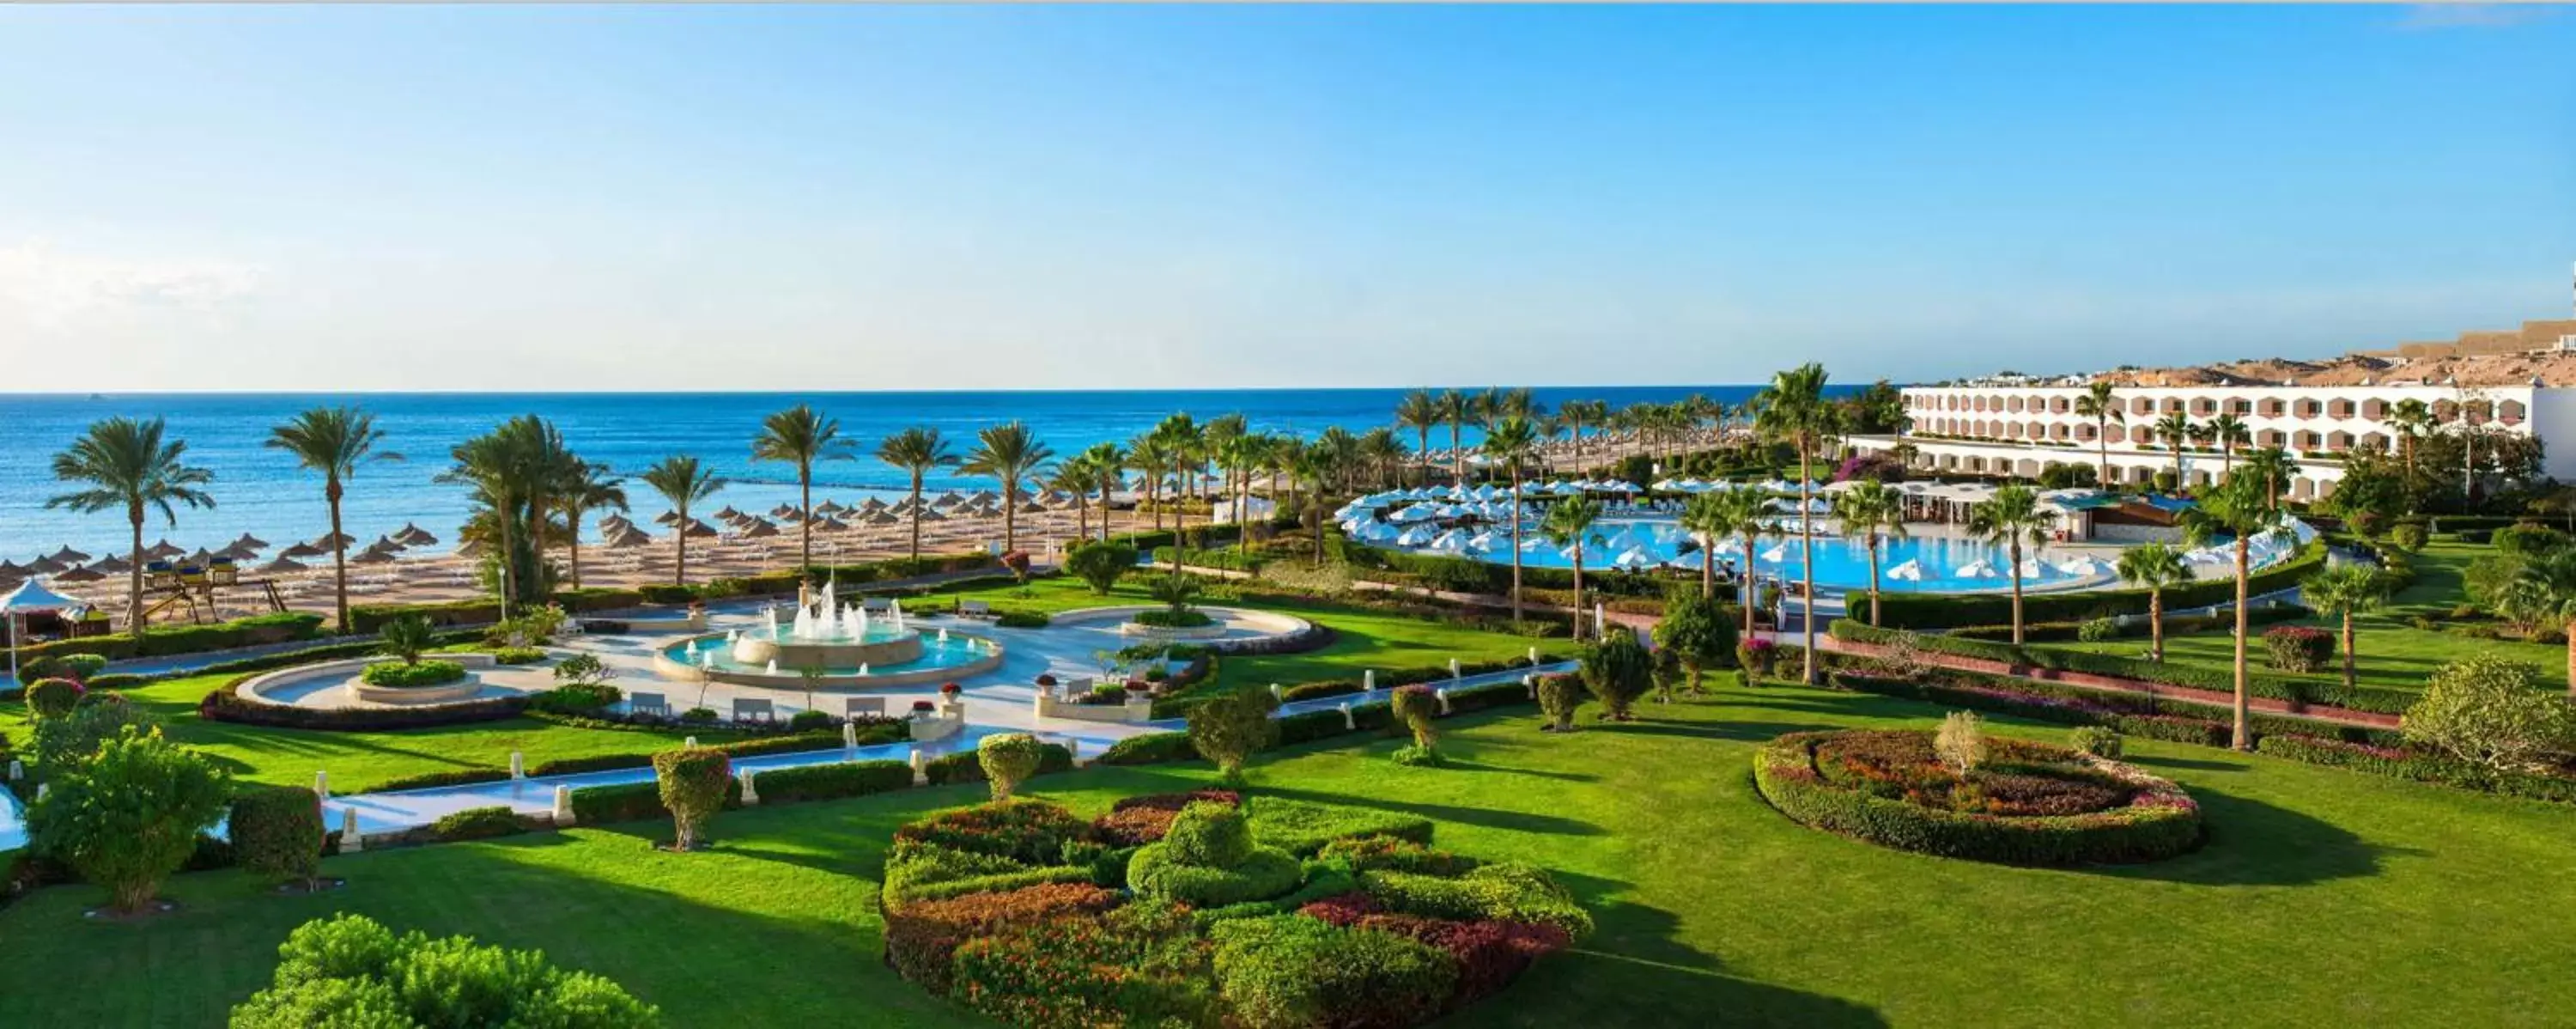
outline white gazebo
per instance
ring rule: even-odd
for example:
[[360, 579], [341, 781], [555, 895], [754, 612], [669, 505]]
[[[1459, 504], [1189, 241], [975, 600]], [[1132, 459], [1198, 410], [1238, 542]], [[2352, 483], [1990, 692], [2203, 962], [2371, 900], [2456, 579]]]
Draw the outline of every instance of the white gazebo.
[[20, 642], [21, 622], [25, 614], [39, 612], [56, 612], [87, 607], [81, 602], [61, 595], [48, 588], [41, 579], [29, 578], [0, 600], [0, 613], [5, 613], [8, 623], [11, 681], [16, 681], [19, 671], [18, 653]]

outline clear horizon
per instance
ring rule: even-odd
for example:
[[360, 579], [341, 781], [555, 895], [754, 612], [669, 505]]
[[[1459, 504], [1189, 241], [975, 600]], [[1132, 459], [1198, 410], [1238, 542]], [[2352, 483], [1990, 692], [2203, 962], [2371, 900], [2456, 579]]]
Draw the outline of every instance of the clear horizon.
[[14, 389], [39, 394], [509, 392], [831, 392], [1368, 389], [1442, 383], [1749, 383], [1810, 359], [1852, 384], [2274, 356], [2319, 357], [2568, 315], [2576, 177], [2576, 16], [2521, 7], [2048, 8], [721, 7], [8, 8], [0, 16], [0, 225], [0, 357]]

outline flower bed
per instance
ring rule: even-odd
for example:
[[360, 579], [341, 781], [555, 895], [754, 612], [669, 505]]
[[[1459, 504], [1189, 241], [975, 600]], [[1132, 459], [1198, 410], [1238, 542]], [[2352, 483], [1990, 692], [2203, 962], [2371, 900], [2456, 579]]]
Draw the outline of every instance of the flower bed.
[[1046, 802], [1022, 799], [945, 812], [900, 828], [888, 853], [884, 896], [888, 963], [904, 978], [997, 1021], [1020, 1026], [1403, 1026], [1428, 1022], [1504, 988], [1533, 962], [1571, 945], [1592, 930], [1591, 918], [1545, 871], [1514, 863], [1486, 863], [1429, 849], [1427, 823], [1399, 842], [1363, 831], [1314, 848], [1308, 830], [1336, 821], [1364, 831], [1384, 819], [1374, 812], [1306, 804], [1293, 820], [1223, 790], [1122, 799], [1108, 816], [1089, 822]]
[[1962, 776], [1943, 764], [1929, 732], [1848, 730], [1788, 734], [1755, 754], [1756, 786], [1775, 807], [1802, 824], [1898, 849], [1976, 860], [2028, 865], [2065, 865], [2153, 861], [2193, 850], [2203, 837], [2197, 804], [2176, 785], [2127, 765], [2079, 754], [2063, 748], [2017, 740], [1990, 739], [1988, 759]]

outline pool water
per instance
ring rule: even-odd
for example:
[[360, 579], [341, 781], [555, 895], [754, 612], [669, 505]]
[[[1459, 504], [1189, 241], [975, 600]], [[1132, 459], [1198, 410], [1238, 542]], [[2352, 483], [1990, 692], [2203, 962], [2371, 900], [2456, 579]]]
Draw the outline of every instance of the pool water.
[[[922, 653], [918, 659], [898, 663], [869, 665], [868, 674], [890, 674], [961, 666], [991, 656], [993, 644], [966, 636], [940, 639], [935, 632], [921, 633]], [[735, 660], [728, 644], [718, 641], [694, 643], [686, 641], [665, 648], [662, 654], [674, 663], [696, 668], [708, 661], [706, 654], [713, 652], [712, 666], [722, 672], [761, 673], [766, 663], [751, 663]], [[859, 667], [827, 667], [823, 673], [830, 676], [860, 676]], [[880, 636], [872, 625], [868, 640], [892, 639], [892, 632]]]
[[[1880, 589], [1887, 592], [1946, 592], [2010, 588], [2009, 560], [2002, 549], [1978, 540], [1927, 536], [1879, 540]], [[1624, 555], [1636, 554], [1656, 564], [1695, 570], [1702, 560], [1696, 546], [1671, 518], [1623, 518], [1598, 521], [1582, 553], [1587, 572], [1611, 570]], [[1820, 591], [1864, 590], [1869, 586], [1869, 551], [1864, 542], [1821, 532], [1814, 539], [1815, 582]], [[1804, 578], [1800, 541], [1793, 535], [1756, 537], [1749, 563], [1757, 575], [1794, 580]], [[2073, 552], [2046, 546], [2035, 553], [2025, 549], [2024, 589], [2103, 578], [2109, 568], [2075, 574], [2060, 567], [2081, 558]], [[1571, 568], [1574, 563], [1561, 547], [1548, 542], [1533, 527], [1524, 525], [1521, 561], [1524, 567]], [[1487, 549], [1459, 551], [1417, 547], [1391, 547], [1409, 552], [1464, 557], [1496, 564], [1511, 563], [1509, 531], [1496, 527]], [[1720, 569], [1749, 567], [1740, 538], [1720, 540], [1714, 549]], [[1919, 579], [1894, 573], [1910, 564]], [[1820, 529], [1831, 524], [1819, 518]]]

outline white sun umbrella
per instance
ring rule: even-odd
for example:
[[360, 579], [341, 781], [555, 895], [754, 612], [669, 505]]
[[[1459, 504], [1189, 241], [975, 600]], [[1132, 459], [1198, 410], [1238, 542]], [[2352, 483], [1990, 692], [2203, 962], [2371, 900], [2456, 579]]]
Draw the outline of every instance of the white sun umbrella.
[[1431, 526], [1416, 526], [1413, 528], [1405, 530], [1397, 537], [1396, 542], [1400, 545], [1408, 547], [1417, 547], [1427, 544], [1436, 537], [1437, 533]]
[[1465, 550], [1466, 535], [1460, 530], [1453, 529], [1440, 534], [1430, 542], [1429, 549], [1444, 552], [1461, 552]]
[[11, 682], [17, 681], [19, 671], [18, 652], [21, 621], [26, 614], [41, 612], [58, 612], [85, 607], [81, 602], [52, 591], [41, 578], [32, 578], [23, 582], [5, 596], [0, 596], [0, 614], [5, 614], [8, 624]]
[[2024, 558], [2018, 568], [2019, 576], [2025, 579], [2035, 579], [2043, 577], [2046, 573], [2042, 564], [2036, 557]]
[[1898, 581], [1919, 582], [1922, 577], [1922, 569], [1918, 560], [1909, 559], [1886, 569], [1884, 573], [1887, 578]]
[[1956, 569], [1953, 574], [1956, 578], [1995, 578], [1999, 574], [1993, 565], [1984, 560], [1978, 560]]
[[1759, 555], [1760, 560], [1776, 564], [1784, 561], [1787, 555], [1786, 544], [1779, 544]]
[[2082, 555], [2058, 564], [2057, 568], [2061, 573], [2071, 576], [2087, 576], [2103, 574], [2106, 570], [2099, 561], [2088, 555]]
[[1624, 570], [1636, 570], [1652, 567], [1661, 562], [1642, 548], [1632, 547], [1616, 556], [1612, 561], [1612, 567]]

